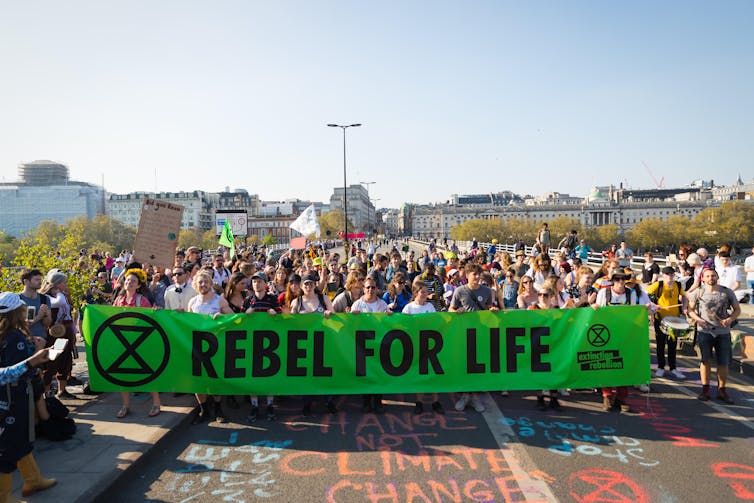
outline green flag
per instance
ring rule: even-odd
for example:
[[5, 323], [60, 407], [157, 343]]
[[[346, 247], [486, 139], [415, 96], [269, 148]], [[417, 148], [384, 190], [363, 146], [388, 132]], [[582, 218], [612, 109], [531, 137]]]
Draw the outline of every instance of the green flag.
[[234, 258], [235, 254], [234, 237], [230, 225], [229, 221], [226, 217], [223, 230], [220, 236], [219, 244], [225, 246], [229, 248], [230, 257], [231, 261]]

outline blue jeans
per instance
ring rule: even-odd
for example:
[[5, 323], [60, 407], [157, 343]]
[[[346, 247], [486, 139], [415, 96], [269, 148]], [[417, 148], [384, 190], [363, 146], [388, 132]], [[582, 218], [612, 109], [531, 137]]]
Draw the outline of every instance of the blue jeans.
[[749, 296], [749, 304], [754, 304], [754, 280], [747, 280], [747, 288], [751, 290], [753, 290], [752, 291]]

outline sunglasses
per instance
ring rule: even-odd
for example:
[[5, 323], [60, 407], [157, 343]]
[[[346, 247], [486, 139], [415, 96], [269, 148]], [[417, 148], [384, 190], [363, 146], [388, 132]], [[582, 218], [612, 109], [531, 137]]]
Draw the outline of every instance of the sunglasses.
[[538, 293], [538, 297], [549, 297], [549, 294], [545, 293]]
[[174, 273], [170, 276], [174, 277], [181, 276], [185, 274], [186, 273], [181, 272], [179, 273]]
[[520, 283], [525, 284], [530, 284], [533, 282], [529, 280], [530, 281], [525, 281], [527, 280], [523, 281]]
[[367, 290], [371, 290], [377, 288], [374, 286], [365, 286], [364, 289]]

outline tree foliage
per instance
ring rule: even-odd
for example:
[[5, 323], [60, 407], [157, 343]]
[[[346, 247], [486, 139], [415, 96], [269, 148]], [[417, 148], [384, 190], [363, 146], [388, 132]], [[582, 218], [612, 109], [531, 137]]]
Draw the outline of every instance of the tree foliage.
[[[335, 239], [339, 233], [344, 232], [344, 215], [342, 211], [343, 210], [335, 209], [328, 212], [322, 213], [318, 218], [322, 239]], [[349, 233], [353, 233], [356, 229], [350, 218], [348, 221]], [[313, 238], [315, 235], [312, 235], [307, 238]]]

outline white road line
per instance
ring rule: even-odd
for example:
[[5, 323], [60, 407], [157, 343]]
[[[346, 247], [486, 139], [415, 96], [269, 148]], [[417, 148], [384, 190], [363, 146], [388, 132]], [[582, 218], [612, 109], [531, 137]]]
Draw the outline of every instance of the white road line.
[[504, 415], [488, 392], [480, 395], [486, 397], [484, 401], [486, 410], [482, 414], [507, 463], [514, 475], [518, 486], [527, 501], [544, 501], [557, 502], [558, 500], [552, 492], [548, 484], [540, 479], [532, 478], [522, 465], [532, 471], [537, 468], [533, 461], [523, 447], [517, 447], [514, 453], [514, 444], [519, 445], [518, 439], [511, 427], [503, 422]]

